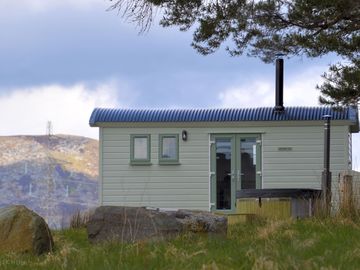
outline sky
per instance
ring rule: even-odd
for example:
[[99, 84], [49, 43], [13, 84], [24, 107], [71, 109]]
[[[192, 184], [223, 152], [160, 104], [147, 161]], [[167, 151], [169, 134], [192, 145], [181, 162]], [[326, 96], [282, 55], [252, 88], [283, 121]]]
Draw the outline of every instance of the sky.
[[[0, 135], [46, 134], [46, 122], [51, 120], [54, 133], [80, 135], [94, 138], [98, 138], [98, 129], [89, 127], [88, 122], [93, 107], [145, 108], [242, 107], [274, 106], [274, 64], [265, 64], [258, 59], [244, 56], [238, 57], [230, 57], [223, 48], [214, 54], [207, 56], [199, 55], [190, 45], [192, 38], [191, 32], [181, 32], [174, 28], [163, 28], [154, 24], [148, 33], [140, 35], [135, 25], [125, 21], [115, 11], [107, 11], [111, 2], [107, 0], [24, 0], [20, 1], [0, 0], [0, 120], [2, 124]], [[284, 106], [317, 106], [319, 93], [314, 87], [322, 82], [320, 75], [327, 70], [327, 65], [339, 61], [334, 55], [320, 58], [310, 59], [301, 56], [285, 60]], [[353, 138], [353, 162], [356, 168], [360, 162], [360, 137], [357, 133]]]

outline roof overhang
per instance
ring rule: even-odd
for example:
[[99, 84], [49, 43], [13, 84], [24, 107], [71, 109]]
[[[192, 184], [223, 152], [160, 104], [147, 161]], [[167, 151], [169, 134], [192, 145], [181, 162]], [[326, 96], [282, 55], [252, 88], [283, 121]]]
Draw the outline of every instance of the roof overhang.
[[319, 125], [323, 120], [323, 115], [332, 115], [332, 125], [347, 125], [352, 133], [359, 132], [359, 123], [357, 107], [346, 107], [339, 110], [335, 110], [330, 107], [288, 107], [285, 112], [280, 113], [274, 112], [272, 108], [257, 108], [235, 109], [167, 109], [163, 110], [155, 109], [106, 109], [96, 108], [92, 113], [89, 123], [91, 127], [173, 127], [189, 127], [242, 126], [298, 126]]

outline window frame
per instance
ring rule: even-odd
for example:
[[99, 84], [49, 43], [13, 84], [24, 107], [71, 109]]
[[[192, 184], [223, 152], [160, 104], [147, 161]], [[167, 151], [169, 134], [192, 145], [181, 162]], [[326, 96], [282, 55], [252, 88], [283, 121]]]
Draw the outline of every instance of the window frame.
[[[159, 134], [159, 148], [158, 146], [159, 154], [158, 156], [159, 160], [159, 164], [162, 165], [178, 165], [180, 164], [179, 159], [179, 134]], [[163, 139], [166, 138], [175, 138], [176, 142], [176, 157], [174, 158], [164, 158], [162, 157], [163, 147]]]
[[[149, 134], [131, 134], [130, 137], [130, 164], [133, 165], [151, 165], [151, 135]], [[147, 159], [135, 159], [134, 154], [135, 147], [134, 143], [136, 138], [146, 138], [148, 143], [147, 144]]]

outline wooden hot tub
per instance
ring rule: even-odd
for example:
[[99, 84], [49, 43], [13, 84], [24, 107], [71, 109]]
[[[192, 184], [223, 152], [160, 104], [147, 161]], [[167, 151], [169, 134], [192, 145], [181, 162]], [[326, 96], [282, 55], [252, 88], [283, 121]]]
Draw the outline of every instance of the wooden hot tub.
[[303, 218], [312, 216], [314, 212], [314, 206], [316, 199], [320, 197], [321, 193], [321, 190], [309, 189], [247, 189], [245, 190], [237, 191], [236, 198], [236, 212], [228, 215], [229, 224], [245, 221], [248, 218], [254, 216], [259, 216], [278, 219], [291, 218]]

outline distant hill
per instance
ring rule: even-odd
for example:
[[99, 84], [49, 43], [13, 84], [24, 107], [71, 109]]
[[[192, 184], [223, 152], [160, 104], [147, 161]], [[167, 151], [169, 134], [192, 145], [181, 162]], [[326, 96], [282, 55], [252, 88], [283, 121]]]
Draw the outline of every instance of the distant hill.
[[93, 207], [98, 204], [98, 141], [85, 137], [66, 135], [53, 135], [49, 136], [0, 136], [0, 207], [11, 204], [24, 204], [44, 217], [52, 228], [59, 228], [68, 226], [70, 216], [75, 212]]

